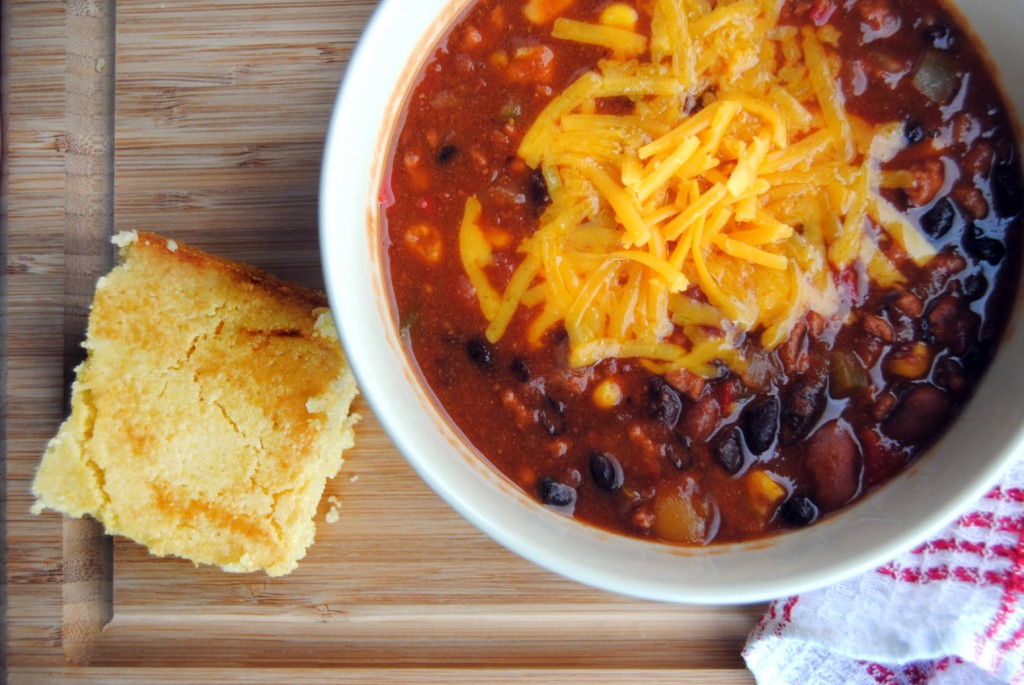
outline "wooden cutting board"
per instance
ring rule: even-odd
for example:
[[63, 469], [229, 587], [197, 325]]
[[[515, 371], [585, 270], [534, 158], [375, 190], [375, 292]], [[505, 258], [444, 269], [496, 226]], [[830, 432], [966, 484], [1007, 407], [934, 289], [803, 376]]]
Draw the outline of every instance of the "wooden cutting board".
[[368, 0], [215, 2], [172, 0], [114, 4], [96, 0], [22, 2], [3, 0], [2, 170], [4, 369], [5, 576], [3, 629], [8, 683], [79, 682], [409, 683], [548, 682], [751, 683], [739, 651], [764, 607], [704, 608], [641, 602], [583, 587], [540, 569], [508, 552], [466, 523], [424, 485], [395, 450], [363, 401], [356, 408], [364, 417], [344, 471], [326, 490], [343, 501], [341, 521], [328, 525], [320, 509], [317, 541], [296, 572], [284, 578], [227, 574], [174, 559], [157, 559], [129, 541], [105, 538], [87, 523], [64, 521], [54, 513], [30, 516], [30, 482], [39, 457], [64, 415], [65, 398], [95, 278], [110, 266], [112, 230], [152, 229], [315, 288], [321, 285], [316, 219], [319, 161], [331, 107], [348, 58], [376, 3]]

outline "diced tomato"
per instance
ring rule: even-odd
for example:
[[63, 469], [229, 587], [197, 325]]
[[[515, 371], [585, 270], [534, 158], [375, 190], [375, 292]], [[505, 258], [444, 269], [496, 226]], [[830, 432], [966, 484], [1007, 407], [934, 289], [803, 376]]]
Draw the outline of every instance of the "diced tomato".
[[552, 50], [546, 46], [534, 46], [517, 49], [508, 65], [506, 73], [509, 80], [515, 83], [548, 83], [552, 77], [554, 54]]
[[858, 432], [863, 452], [864, 466], [864, 487], [868, 488], [883, 482], [902, 467], [904, 463], [904, 457], [901, 451], [875, 430], [870, 428], [864, 428]]
[[395, 198], [392, 186], [392, 175], [388, 173], [383, 182], [378, 195], [378, 202], [381, 207], [386, 209], [394, 204]]
[[809, 15], [814, 24], [819, 27], [829, 22], [836, 9], [836, 6], [833, 0], [815, 0], [810, 10]]

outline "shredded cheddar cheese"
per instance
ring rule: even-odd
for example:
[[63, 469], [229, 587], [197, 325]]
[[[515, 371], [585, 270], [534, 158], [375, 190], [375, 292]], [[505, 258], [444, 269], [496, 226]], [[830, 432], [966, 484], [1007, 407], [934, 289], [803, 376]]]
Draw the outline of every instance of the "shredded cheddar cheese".
[[[611, 17], [594, 24], [559, 18], [552, 24], [552, 38], [604, 46], [610, 56], [559, 94], [539, 115], [520, 143], [519, 156], [543, 174], [552, 200], [534, 234], [517, 247], [524, 256], [502, 294], [486, 276], [493, 248], [480, 224], [481, 204], [472, 196], [467, 203], [460, 233], [461, 258], [488, 323], [488, 339], [500, 340], [517, 311], [526, 309], [528, 339], [537, 345], [546, 331], [562, 321], [569, 336], [571, 365], [582, 366], [610, 357], [637, 357], [658, 373], [683, 368], [709, 377], [717, 361], [742, 372], [742, 342], [753, 334], [767, 350], [779, 346], [808, 311], [835, 318], [846, 314], [834, 274], [862, 261], [869, 277], [886, 286], [904, 279], [878, 242], [891, 239], [916, 264], [925, 264], [936, 251], [917, 229], [877, 192], [883, 181], [898, 183], [900, 177], [877, 170], [892, 127], [875, 129], [847, 113], [837, 81], [838, 61], [831, 48], [838, 38], [833, 27], [815, 30], [779, 25], [779, 0], [721, 0], [713, 7], [699, 0], [654, 0], [649, 37], [634, 32], [635, 16], [614, 4]], [[629, 97], [634, 111], [621, 115], [602, 113], [596, 103], [610, 97]]]

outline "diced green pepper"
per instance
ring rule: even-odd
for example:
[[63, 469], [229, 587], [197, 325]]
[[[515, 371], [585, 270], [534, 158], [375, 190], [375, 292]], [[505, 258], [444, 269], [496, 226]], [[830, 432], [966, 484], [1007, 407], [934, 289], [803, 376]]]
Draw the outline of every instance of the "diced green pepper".
[[858, 356], [854, 352], [842, 351], [834, 351], [830, 357], [830, 381], [829, 392], [834, 398], [841, 399], [850, 398], [869, 386], [869, 378], [867, 372]]

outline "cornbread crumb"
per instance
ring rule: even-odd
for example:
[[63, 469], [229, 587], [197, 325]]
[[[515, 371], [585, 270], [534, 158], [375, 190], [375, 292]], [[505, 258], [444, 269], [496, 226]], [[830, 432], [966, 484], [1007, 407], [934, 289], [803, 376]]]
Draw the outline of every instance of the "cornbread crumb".
[[51, 508], [76, 517], [91, 515], [102, 523], [108, 533], [124, 535], [148, 547], [155, 556], [173, 555], [239, 572], [263, 570], [272, 577], [292, 572], [315, 538], [314, 516], [327, 481], [341, 469], [343, 450], [353, 446], [356, 415], [348, 413], [357, 388], [342, 352], [323, 294], [284, 283], [253, 268], [223, 260], [153, 234], [130, 232], [117, 235], [112, 241], [121, 248], [121, 263], [99, 281], [89, 318], [85, 362], [78, 367], [72, 389], [72, 412], [49, 444], [33, 482], [34, 514]]
[[332, 495], [327, 498], [330, 505], [329, 509], [325, 516], [326, 523], [335, 523], [340, 519], [340, 515], [339, 511], [341, 506], [341, 501], [336, 496]]

